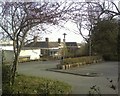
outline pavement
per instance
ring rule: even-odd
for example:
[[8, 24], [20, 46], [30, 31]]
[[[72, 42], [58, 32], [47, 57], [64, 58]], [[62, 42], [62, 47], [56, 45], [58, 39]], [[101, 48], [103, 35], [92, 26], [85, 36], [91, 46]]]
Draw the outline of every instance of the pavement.
[[[50, 69], [46, 69], [47, 71], [59, 72], [59, 73], [72, 74], [72, 75], [78, 75], [78, 76], [87, 76], [87, 77], [98, 77], [98, 76], [102, 76], [103, 74], [102, 72], [96, 72], [96, 71], [93, 71], [88, 69], [87, 70], [84, 70], [85, 67], [87, 66], [88, 67], [88, 65], [81, 66], [77, 68], [71, 68], [71, 69], [67, 69], [65, 70], [65, 69], [50, 68]], [[83, 69], [83, 70], [82, 70]]]
[[[96, 63], [89, 65], [91, 64], [87, 65], [83, 65], [79, 67], [67, 69], [66, 70], [64, 69], [50, 68], [45, 70], [50, 71], [57, 72], [69, 74], [82, 76], [93, 77], [100, 77], [111, 76], [115, 76], [115, 74], [115, 72], [111, 71], [112, 72], [109, 72], [105, 69], [107, 69], [111, 70], [109, 69], [114, 70], [116, 67], [116, 71], [117, 72], [117, 68], [118, 64], [117, 66], [118, 62], [107, 62], [108, 63], [104, 62], [100, 62], [102, 63]], [[113, 68], [113, 63], [114, 63], [114, 67]], [[117, 73], [116, 73], [116, 74], [119, 74]]]

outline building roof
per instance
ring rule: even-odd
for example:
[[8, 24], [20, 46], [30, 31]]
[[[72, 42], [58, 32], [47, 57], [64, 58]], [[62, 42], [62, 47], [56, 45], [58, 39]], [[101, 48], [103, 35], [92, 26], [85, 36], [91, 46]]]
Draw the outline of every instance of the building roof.
[[[39, 41], [36, 42], [32, 42], [24, 46], [25, 47], [38, 48], [55, 48], [60, 46], [60, 43], [56, 42], [51, 42], [41, 41], [37, 42]], [[65, 42], [65, 45], [69, 47], [78, 47], [77, 43], [75, 42]], [[61, 43], [63, 43], [62, 41]]]
[[49, 43], [49, 48], [58, 47], [59, 45], [59, 43], [57, 42], [49, 42], [48, 45]]
[[49, 43], [45, 42], [32, 42], [24, 46], [27, 47], [34, 47], [39, 48], [37, 47], [42, 48], [52, 48], [60, 46], [59, 45], [59, 43], [57, 42], [47, 42]]
[[28, 44], [23, 47], [35, 47], [44, 48], [48, 48], [48, 43], [46, 42], [32, 42]]
[[76, 46], [77, 48], [77, 43], [75, 42], [65, 42], [66, 46]]

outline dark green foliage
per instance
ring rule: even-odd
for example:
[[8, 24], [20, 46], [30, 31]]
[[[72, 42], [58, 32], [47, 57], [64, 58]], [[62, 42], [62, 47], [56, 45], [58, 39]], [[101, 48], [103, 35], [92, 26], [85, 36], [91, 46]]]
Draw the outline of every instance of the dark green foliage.
[[3, 65], [2, 68], [2, 83], [4, 84], [8, 83], [6, 84], [10, 84], [10, 76], [11, 70], [10, 65]]
[[11, 94], [12, 93], [12, 89], [10, 83], [11, 78], [10, 80], [11, 74], [11, 69], [10, 65], [3, 65], [2, 68], [2, 91], [6, 94]]
[[118, 59], [120, 62], [120, 19], [118, 22], [118, 46], [117, 44], [118, 48]]
[[95, 23], [95, 27], [93, 28], [92, 35], [91, 40], [92, 38], [92, 51], [97, 54], [103, 55], [104, 59], [109, 60], [118, 60], [118, 45], [117, 47], [118, 43], [118, 25], [117, 20], [101, 20], [103, 21], [99, 21], [96, 25]]

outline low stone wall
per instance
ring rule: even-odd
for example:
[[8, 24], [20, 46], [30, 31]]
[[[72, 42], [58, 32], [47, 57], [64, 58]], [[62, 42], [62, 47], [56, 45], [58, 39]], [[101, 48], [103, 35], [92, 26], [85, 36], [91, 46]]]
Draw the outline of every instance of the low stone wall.
[[92, 62], [87, 62], [85, 61], [77, 63], [71, 64], [59, 64], [57, 65], [57, 69], [71, 69], [69, 68], [79, 67], [85, 65], [93, 64], [98, 63], [103, 61], [102, 58], [101, 59], [90, 61]]

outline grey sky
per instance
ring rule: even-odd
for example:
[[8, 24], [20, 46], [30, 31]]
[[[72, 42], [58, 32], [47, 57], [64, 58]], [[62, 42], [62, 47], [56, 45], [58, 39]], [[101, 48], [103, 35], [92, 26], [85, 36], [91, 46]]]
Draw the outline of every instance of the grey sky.
[[[60, 39], [63, 40], [63, 33], [64, 33], [68, 34], [66, 36], [66, 42], [79, 42], [77, 43], [83, 42], [83, 38], [78, 34], [74, 34], [78, 32], [78, 30], [75, 24], [74, 24], [70, 22], [69, 22], [66, 24], [65, 25], [67, 28], [68, 29], [70, 30], [61, 29], [57, 28], [51, 27], [51, 29], [54, 28], [53, 29], [52, 33], [47, 34], [43, 35], [43, 39], [41, 40], [45, 40], [46, 36], [47, 37], [51, 40], [49, 41], [57, 41], [58, 38], [62, 38]], [[88, 36], [86, 35], [88, 35], [88, 31], [84, 30], [83, 31], [84, 35]], [[118, 7], [118, 0], [108, 0], [111, 1], [115, 2]], [[105, 1], [103, 0], [92, 0], [94, 1]], [[80, 1], [80, 0], [73, 0], [75, 1], [73, 2], [78, 1]], [[92, 1], [90, 0], [86, 0], [87, 1]], [[85, 0], [81, 0], [82, 1], [86, 1]], [[120, 0], [119, 1], [120, 3]]]
[[[77, 30], [76, 25], [70, 22], [66, 23], [64, 26], [68, 27], [67, 28], [67, 30], [63, 29], [64, 28], [53, 27], [49, 27], [49, 29], [50, 29], [52, 33], [50, 33], [42, 35], [43, 39], [41, 40], [45, 40], [46, 37], [48, 37], [50, 41], [57, 41], [59, 37], [60, 38], [61, 38], [62, 41], [63, 39], [63, 33], [64, 33], [68, 34], [66, 36], [66, 41], [68, 42], [72, 41], [70, 42], [78, 42], [79, 43], [83, 41], [83, 38], [78, 34], [74, 34], [78, 32], [78, 28]], [[78, 2], [86, 1], [84, 0], [58, 0], [61, 1], [65, 1], [67, 2], [70, 1], [68, 2], [72, 1], [76, 2], [80, 1]], [[31, 0], [10, 0], [11, 1], [19, 1], [17, 2], [22, 1], [26, 1], [24, 2], [29, 1], [33, 1]], [[87, 35], [89, 33], [87, 31], [83, 30], [84, 35]], [[42, 0], [45, 1], [54, 2], [57, 0]], [[118, 5], [118, 0], [114, 0], [115, 3]], [[103, 0], [92, 0], [94, 1], [105, 1]], [[40, 0], [33, 0], [36, 1], [42, 1]], [[91, 1], [91, 0], [85, 0], [87, 1]], [[113, 1], [113, 0], [109, 0], [109, 1]], [[9, 1], [7, 0], [5, 0], [7, 1]]]

